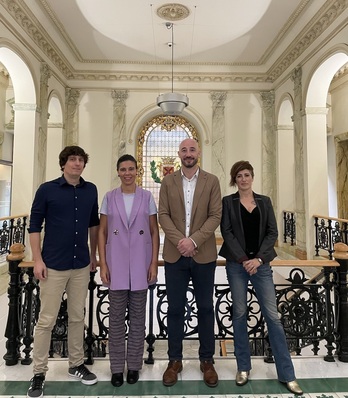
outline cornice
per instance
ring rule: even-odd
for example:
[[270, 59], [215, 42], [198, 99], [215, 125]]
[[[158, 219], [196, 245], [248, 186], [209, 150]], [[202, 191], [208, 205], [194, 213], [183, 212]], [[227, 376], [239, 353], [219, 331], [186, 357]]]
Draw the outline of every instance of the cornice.
[[[191, 74], [184, 73], [174, 75], [174, 83], [233, 83], [269, 83], [270, 81], [267, 74], [257, 73], [196, 73], [198, 74], [190, 73]], [[149, 73], [132, 72], [130, 71], [112, 72], [87, 71], [81, 71], [73, 74], [71, 80], [82, 81], [103, 81], [154, 82], [171, 82], [171, 77], [166, 74], [158, 74], [157, 72]]]
[[[0, 0], [0, 3], [19, 25], [35, 43], [38, 47], [59, 70], [67, 79], [71, 78], [71, 74], [72, 68], [62, 52], [59, 49], [42, 25], [27, 6], [23, 0]], [[21, 38], [17, 38], [22, 42]]]
[[[308, 25], [300, 32], [292, 43], [282, 54], [270, 68], [267, 73], [210, 73], [188, 74], [176, 75], [175, 80], [183, 82], [213, 83], [236, 82], [250, 83], [261, 82], [273, 82], [292, 64], [301, 56], [304, 52], [348, 7], [348, 0], [327, 0]], [[96, 70], [89, 71], [75, 70], [38, 20], [23, 0], [0, 0], [0, 3], [34, 42], [38, 47], [58, 69], [67, 80], [104, 81], [168, 81], [169, 75], [158, 75], [158, 73], [124, 72], [105, 71], [101, 72]], [[76, 58], [77, 62], [88, 64], [135, 64], [139, 65], [142, 63], [98, 60], [84, 60], [53, 12], [45, 0], [40, 0], [39, 3], [50, 18], [61, 36]], [[270, 56], [281, 43], [291, 26], [307, 5], [310, 0], [304, 0], [295, 12], [291, 16], [278, 37], [274, 41], [258, 63], [204, 64], [215, 66], [225, 65], [232, 67], [254, 67], [261, 66]]]
[[292, 43], [267, 72], [271, 81], [275, 81], [290, 65], [294, 63], [317, 38], [328, 28], [333, 24], [336, 20], [348, 7], [348, 0], [327, 0], [323, 6], [312, 19], [310, 23], [300, 32]]

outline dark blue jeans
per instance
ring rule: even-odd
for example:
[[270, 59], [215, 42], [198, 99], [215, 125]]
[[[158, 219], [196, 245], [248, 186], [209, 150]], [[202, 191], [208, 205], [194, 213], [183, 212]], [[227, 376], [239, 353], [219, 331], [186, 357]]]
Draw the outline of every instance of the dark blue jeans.
[[251, 368], [251, 364], [249, 340], [247, 328], [248, 309], [247, 302], [247, 296], [248, 282], [250, 280], [255, 290], [262, 314], [267, 324], [270, 342], [275, 361], [278, 379], [283, 382], [287, 382], [295, 380], [295, 376], [294, 369], [288, 348], [285, 333], [277, 311], [275, 290], [271, 268], [269, 263], [265, 263], [257, 269], [257, 273], [251, 276], [246, 272], [241, 264], [232, 262], [227, 260], [226, 265], [227, 276], [230, 286], [233, 303], [233, 322], [235, 353], [237, 362], [238, 371], [249, 371]]
[[204, 264], [198, 264], [190, 257], [182, 257], [175, 263], [171, 263], [165, 262], [165, 273], [166, 287], [168, 302], [168, 315], [167, 319], [168, 335], [168, 354], [169, 360], [182, 360], [184, 330], [186, 294], [189, 283], [191, 278], [193, 285], [198, 314], [198, 329], [200, 346], [199, 349], [199, 360], [212, 360], [215, 352], [214, 323], [213, 293], [216, 262]]

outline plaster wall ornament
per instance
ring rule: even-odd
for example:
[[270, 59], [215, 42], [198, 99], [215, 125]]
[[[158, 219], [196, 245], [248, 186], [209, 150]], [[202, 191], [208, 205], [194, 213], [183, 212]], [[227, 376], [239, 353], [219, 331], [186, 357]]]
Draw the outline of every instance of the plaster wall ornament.
[[227, 92], [214, 91], [210, 93], [210, 97], [212, 101], [213, 106], [212, 117], [212, 173], [218, 177], [222, 191], [222, 195], [225, 195], [226, 189], [226, 177], [225, 164], [226, 160], [225, 151], [226, 150], [225, 143], [225, 103], [227, 96]]
[[65, 99], [66, 99], [65, 116], [65, 129], [63, 133], [63, 138], [64, 146], [72, 145], [76, 145], [78, 142], [78, 101], [80, 97], [80, 90], [76, 89], [66, 88]]
[[304, 164], [303, 149], [304, 136], [302, 124], [303, 110], [302, 76], [302, 67], [296, 67], [291, 74], [291, 79], [294, 84], [294, 113], [293, 117], [294, 137], [295, 174], [294, 178], [295, 184], [295, 204], [296, 208], [294, 209], [296, 214], [296, 240], [298, 255], [299, 258], [306, 258], [306, 218], [305, 211], [304, 174], [305, 168]]
[[115, 166], [119, 157], [125, 154], [126, 148], [126, 101], [128, 97], [128, 90], [114, 90], [110, 93], [114, 101], [113, 106], [113, 121], [112, 144], [112, 161], [111, 168], [112, 172], [111, 177], [111, 187], [114, 188], [120, 186], [120, 181], [115, 170]]
[[157, 10], [157, 15], [161, 18], [167, 21], [177, 21], [182, 20], [186, 18], [190, 15], [190, 10], [185, 5], [177, 3], [169, 3], [171, 4], [167, 4], [160, 6]]

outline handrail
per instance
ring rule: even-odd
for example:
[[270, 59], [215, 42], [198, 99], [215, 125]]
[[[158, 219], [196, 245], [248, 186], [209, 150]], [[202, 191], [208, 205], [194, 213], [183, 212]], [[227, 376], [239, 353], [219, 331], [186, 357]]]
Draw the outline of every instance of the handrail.
[[313, 217], [315, 218], [328, 219], [341, 222], [348, 223], [348, 219], [337, 218], [329, 216], [319, 215], [314, 214]]
[[4, 217], [2, 217], [1, 216], [0, 221], [10, 220], [11, 219], [16, 219], [25, 217], [29, 217], [29, 214], [22, 214], [18, 215]]
[[[271, 266], [278, 267], [287, 267], [291, 266], [298, 267], [338, 267], [339, 263], [334, 260], [302, 260], [298, 259], [286, 260], [277, 259], [270, 262]], [[22, 268], [30, 268], [34, 266], [34, 261], [22, 261], [18, 266]], [[217, 266], [225, 266], [225, 260], [217, 259]], [[164, 266], [164, 260], [160, 259], [162, 260], [157, 261], [159, 266]], [[97, 268], [99, 265], [97, 263]]]

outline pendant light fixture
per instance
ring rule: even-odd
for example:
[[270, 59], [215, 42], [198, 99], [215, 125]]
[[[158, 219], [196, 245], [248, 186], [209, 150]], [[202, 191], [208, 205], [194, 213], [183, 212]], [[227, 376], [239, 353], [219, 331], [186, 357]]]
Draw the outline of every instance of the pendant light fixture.
[[174, 92], [174, 39], [174, 25], [170, 22], [166, 22], [167, 29], [171, 29], [171, 42], [168, 43], [168, 45], [171, 49], [171, 85], [172, 91], [167, 93], [162, 94], [157, 97], [157, 104], [162, 110], [165, 115], [173, 115], [173, 116], [181, 114], [186, 107], [187, 107], [189, 103], [189, 99], [186, 95]]

